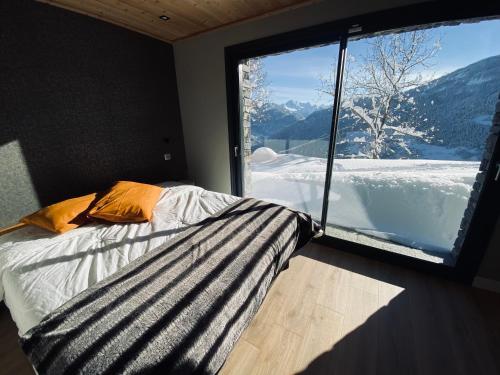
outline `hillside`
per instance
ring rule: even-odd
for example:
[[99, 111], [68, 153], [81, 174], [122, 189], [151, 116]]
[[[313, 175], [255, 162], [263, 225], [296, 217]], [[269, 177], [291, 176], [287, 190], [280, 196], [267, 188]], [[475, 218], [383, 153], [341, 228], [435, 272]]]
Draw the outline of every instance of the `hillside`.
[[412, 94], [416, 101], [419, 112], [428, 119], [427, 128], [435, 127], [434, 144], [442, 144], [448, 147], [459, 147], [482, 148], [490, 127], [495, 104], [500, 88], [500, 56], [495, 56], [480, 61], [441, 77], [418, 89], [413, 90]]

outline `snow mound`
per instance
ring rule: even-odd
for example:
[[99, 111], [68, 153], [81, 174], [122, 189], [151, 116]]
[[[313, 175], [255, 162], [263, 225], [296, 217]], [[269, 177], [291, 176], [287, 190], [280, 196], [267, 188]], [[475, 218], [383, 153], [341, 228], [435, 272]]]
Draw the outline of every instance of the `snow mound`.
[[270, 148], [264, 147], [262, 147], [255, 150], [252, 155], [252, 162], [257, 163], [262, 163], [272, 161], [276, 159], [278, 155], [277, 153]]
[[[435, 160], [393, 160], [335, 159], [329, 198], [328, 224], [348, 228], [352, 230], [416, 248], [447, 253], [452, 250], [479, 166], [479, 162], [441, 161]], [[273, 162], [260, 163], [254, 161], [251, 166], [252, 175], [249, 196], [274, 202], [309, 213], [318, 220], [321, 215], [322, 201], [326, 169], [326, 159], [289, 154], [275, 155]], [[270, 153], [262, 151], [266, 156]]]

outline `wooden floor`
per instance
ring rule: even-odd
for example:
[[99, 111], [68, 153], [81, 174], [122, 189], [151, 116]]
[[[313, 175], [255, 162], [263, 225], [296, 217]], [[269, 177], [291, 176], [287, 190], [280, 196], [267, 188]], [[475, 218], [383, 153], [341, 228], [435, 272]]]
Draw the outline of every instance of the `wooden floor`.
[[[275, 282], [257, 315], [238, 342], [220, 374], [394, 374], [454, 374], [500, 374], [500, 295], [465, 287], [421, 274], [311, 244], [299, 252], [290, 263], [290, 268], [282, 273]], [[4, 307], [0, 312], [0, 374], [33, 374], [18, 346], [16, 331]]]

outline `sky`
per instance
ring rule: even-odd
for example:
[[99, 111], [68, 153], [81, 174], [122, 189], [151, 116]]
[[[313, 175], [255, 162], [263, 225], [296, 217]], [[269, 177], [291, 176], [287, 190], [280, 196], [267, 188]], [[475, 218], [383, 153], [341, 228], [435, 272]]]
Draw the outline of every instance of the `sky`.
[[[320, 77], [328, 77], [336, 64], [338, 56], [338, 44], [323, 46], [263, 57], [264, 68], [267, 73], [271, 102], [283, 103], [289, 100], [325, 105], [331, 103], [331, 97], [319, 94]], [[436, 78], [450, 72], [491, 56], [500, 55], [500, 43], [498, 39], [500, 32], [500, 20], [491, 20], [478, 23], [439, 27], [439, 28], [429, 30], [432, 40], [440, 40], [441, 48], [432, 62], [433, 77]], [[362, 39], [348, 43], [348, 53], [358, 57], [366, 51], [367, 41]], [[428, 72], [423, 72], [425, 76]]]

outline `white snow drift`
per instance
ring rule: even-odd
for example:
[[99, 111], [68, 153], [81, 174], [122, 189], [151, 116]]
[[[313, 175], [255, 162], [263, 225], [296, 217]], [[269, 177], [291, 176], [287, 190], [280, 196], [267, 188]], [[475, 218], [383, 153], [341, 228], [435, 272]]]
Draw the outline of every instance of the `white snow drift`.
[[[334, 169], [329, 200], [328, 223], [414, 247], [434, 251], [451, 252], [480, 162], [441, 161], [437, 160], [383, 160], [361, 159], [336, 159], [334, 165]], [[291, 154], [285, 155], [277, 154], [270, 149], [257, 149], [252, 156], [251, 167], [251, 191], [246, 193], [254, 197], [278, 203], [310, 213], [318, 220], [321, 215], [322, 201], [326, 168], [326, 159]]]
[[251, 160], [254, 163], [258, 163], [269, 162], [275, 159], [278, 155], [275, 151], [270, 148], [266, 147], [260, 147], [252, 153]]

